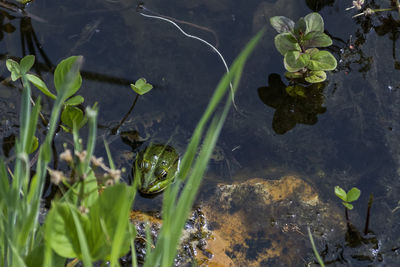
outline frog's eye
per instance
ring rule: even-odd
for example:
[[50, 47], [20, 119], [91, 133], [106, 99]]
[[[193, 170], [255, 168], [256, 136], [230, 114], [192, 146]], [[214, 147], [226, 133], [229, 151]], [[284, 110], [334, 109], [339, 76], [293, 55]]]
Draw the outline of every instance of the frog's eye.
[[165, 180], [167, 177], [168, 173], [165, 169], [159, 168], [155, 171], [155, 176], [159, 179], [161, 180]]

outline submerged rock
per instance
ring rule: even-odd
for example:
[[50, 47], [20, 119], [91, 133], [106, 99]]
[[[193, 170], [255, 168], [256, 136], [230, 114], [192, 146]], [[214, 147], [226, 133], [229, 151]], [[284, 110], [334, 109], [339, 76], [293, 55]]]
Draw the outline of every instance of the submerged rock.
[[[215, 239], [209, 242], [209, 248], [216, 256], [222, 252], [232, 258], [233, 264], [224, 266], [297, 266], [305, 263], [302, 259], [309, 255], [312, 250], [307, 234], [307, 225], [311, 228], [314, 236], [321, 236], [325, 239], [334, 239], [337, 235], [344, 236], [346, 223], [343, 215], [338, 208], [322, 201], [312, 186], [296, 176], [286, 176], [279, 180], [265, 180], [257, 178], [242, 183], [228, 184], [221, 184], [217, 186], [213, 197], [204, 204], [203, 210], [210, 224]], [[215, 246], [220, 251], [212, 251]], [[222, 250], [220, 244], [226, 245]]]

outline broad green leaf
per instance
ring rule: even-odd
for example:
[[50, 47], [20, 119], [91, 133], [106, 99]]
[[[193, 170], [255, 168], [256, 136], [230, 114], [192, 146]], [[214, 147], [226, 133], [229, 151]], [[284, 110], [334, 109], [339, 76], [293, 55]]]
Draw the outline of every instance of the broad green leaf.
[[334, 191], [336, 196], [340, 198], [341, 200], [346, 201], [347, 201], [347, 195], [344, 189], [343, 189], [339, 186], [335, 186]]
[[[85, 207], [89, 208], [96, 202], [99, 195], [98, 190], [98, 183], [93, 171], [90, 171], [87, 176], [84, 180], [83, 190], [84, 198], [82, 202]], [[75, 183], [72, 187], [72, 191], [71, 189], [66, 192], [63, 196], [62, 200], [65, 201], [73, 203], [77, 203], [78, 201], [78, 197], [76, 193], [76, 192], [80, 192], [82, 189], [82, 183]]]
[[306, 33], [312, 32], [314, 31], [319, 32], [323, 32], [324, 30], [324, 23], [323, 19], [318, 13], [314, 12], [305, 16], [305, 20], [307, 28]]
[[31, 55], [28, 55], [21, 59], [20, 64], [20, 69], [21, 73], [26, 73], [30, 70], [33, 65], [35, 61], [35, 56]]
[[[130, 193], [127, 184], [119, 183], [105, 189], [99, 196], [97, 200], [90, 209], [89, 218], [91, 222], [91, 230], [88, 236], [88, 241], [91, 247], [91, 254], [94, 260], [109, 258], [112, 249], [113, 239], [117, 237], [115, 235], [118, 230], [123, 235], [118, 237], [123, 239], [120, 247], [119, 256], [123, 256], [129, 251], [130, 241], [130, 236], [127, 224], [124, 224], [124, 229], [117, 229], [117, 225], [121, 219], [129, 221], [130, 202], [127, 208], [126, 206], [126, 202], [131, 200]], [[123, 212], [122, 216], [121, 218], [121, 212]]]
[[296, 79], [303, 78], [304, 74], [303, 76], [303, 73], [299, 72], [287, 72], [285, 73], [285, 77], [287, 77], [289, 79]]
[[141, 78], [139, 79], [135, 82], [135, 86], [139, 88], [143, 87], [146, 83], [147, 82], [145, 78]]
[[306, 33], [306, 29], [307, 29], [305, 20], [303, 19], [305, 18], [300, 18], [296, 23], [294, 27], [294, 33], [296, 37], [300, 40], [302, 40], [302, 39]]
[[21, 77], [21, 74], [20, 67], [19, 63], [11, 59], [9, 59], [6, 61], [6, 65], [7, 69], [11, 72], [11, 77], [12, 81], [15, 81]]
[[70, 98], [71, 99], [66, 100], [64, 104], [67, 105], [71, 106], [75, 106], [80, 104], [84, 102], [84, 98], [80, 95], [77, 95]]
[[332, 41], [330, 37], [326, 34], [322, 32], [318, 32], [312, 31], [314, 32], [310, 32], [305, 35], [302, 41], [303, 48], [306, 49], [313, 47], [327, 47], [331, 45], [332, 45]]
[[26, 74], [28, 80], [37, 88], [44, 94], [49, 97], [53, 99], [56, 99], [56, 96], [50, 92], [43, 80], [42, 80], [38, 77], [36, 75], [30, 74]]
[[318, 71], [322, 70], [324, 71], [328, 71], [333, 70], [337, 67], [337, 62], [335, 58], [330, 52], [326, 51], [318, 51], [317, 53], [313, 53], [310, 57], [310, 60], [308, 61], [307, 68], [311, 70]]
[[[68, 73], [73, 65], [73, 63], [80, 57], [76, 56], [72, 56], [68, 58], [61, 61], [57, 66], [54, 75], [54, 83], [57, 93], [58, 93], [61, 88]], [[69, 91], [67, 92], [66, 93], [66, 98], [70, 97], [78, 91], [81, 85], [82, 81], [81, 74], [80, 76], [79, 70], [73, 80], [73, 81], [68, 88], [64, 88]]]
[[347, 201], [350, 202], [356, 201], [360, 196], [361, 192], [358, 188], [354, 187], [348, 191], [347, 194]]
[[146, 79], [144, 78], [139, 78], [135, 83], [130, 85], [131, 87], [137, 94], [142, 95], [150, 91], [153, 87], [151, 84], [147, 83]]
[[285, 68], [290, 72], [296, 72], [302, 69], [306, 66], [308, 65], [310, 56], [307, 54], [300, 53], [299, 51], [290, 51], [285, 54], [284, 61]]
[[352, 210], [353, 209], [353, 205], [349, 203], [345, 202], [342, 202], [342, 203], [347, 209]]
[[270, 22], [273, 28], [279, 33], [289, 32], [293, 31], [295, 23], [290, 19], [286, 17], [282, 16], [275, 16], [270, 18]]
[[301, 49], [297, 41], [294, 36], [290, 33], [281, 33], [277, 35], [276, 34], [274, 41], [276, 47], [279, 52], [283, 55], [284, 55], [289, 51], [293, 51], [293, 50], [297, 51], [301, 51]]
[[45, 238], [48, 243], [53, 250], [59, 255], [66, 258], [73, 258], [77, 257], [81, 255], [78, 236], [74, 221], [72, 217], [72, 211], [76, 211], [76, 215], [77, 214], [80, 221], [84, 226], [90, 224], [87, 216], [82, 214], [78, 211], [77, 207], [70, 203], [61, 203], [53, 202], [50, 210], [46, 217], [45, 226]]
[[84, 118], [84, 115], [82, 110], [76, 107], [72, 106], [65, 106], [64, 110], [62, 111], [61, 118], [62, 123], [71, 128], [73, 128], [74, 122], [77, 127], [80, 128]]
[[323, 71], [309, 71], [308, 70], [307, 75], [305, 78], [306, 81], [310, 83], [317, 83], [325, 81], [327, 76], [326, 77], [326, 73]]

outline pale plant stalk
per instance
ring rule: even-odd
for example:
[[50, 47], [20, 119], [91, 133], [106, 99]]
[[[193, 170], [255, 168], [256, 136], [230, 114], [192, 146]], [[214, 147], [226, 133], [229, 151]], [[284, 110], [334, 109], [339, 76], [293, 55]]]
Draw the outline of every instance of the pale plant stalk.
[[[221, 53], [220, 53], [218, 49], [208, 42], [201, 38], [197, 36], [186, 33], [182, 28], [173, 21], [164, 17], [162, 17], [154, 15], [150, 15], [139, 12], [139, 14], [145, 17], [157, 19], [168, 22], [175, 26], [179, 31], [187, 37], [190, 38], [197, 40], [205, 44], [210, 47], [213, 51], [217, 53], [223, 63], [226, 70], [226, 73], [229, 73], [229, 69], [225, 60]], [[232, 83], [229, 84], [231, 92], [232, 102], [232, 103], [235, 109], [238, 110], [238, 109], [235, 103], [235, 97], [233, 88]]]

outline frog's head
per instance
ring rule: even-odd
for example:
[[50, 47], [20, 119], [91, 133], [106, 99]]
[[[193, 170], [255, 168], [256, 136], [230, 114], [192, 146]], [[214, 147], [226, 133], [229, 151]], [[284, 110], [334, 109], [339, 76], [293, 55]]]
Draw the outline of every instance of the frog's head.
[[134, 164], [133, 174], [138, 186], [139, 191], [144, 194], [155, 194], [162, 191], [171, 183], [172, 183], [179, 169], [180, 159], [178, 154], [173, 147], [168, 145], [152, 144], [138, 154]]

